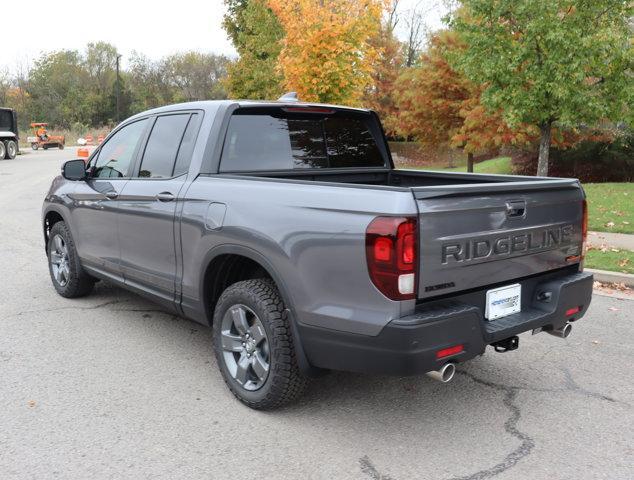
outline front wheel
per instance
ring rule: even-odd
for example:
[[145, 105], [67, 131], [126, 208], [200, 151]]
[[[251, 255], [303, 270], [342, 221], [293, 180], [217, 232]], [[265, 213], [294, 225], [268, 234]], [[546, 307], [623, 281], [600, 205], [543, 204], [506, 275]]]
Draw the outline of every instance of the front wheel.
[[49, 238], [47, 248], [50, 275], [54, 287], [61, 296], [68, 298], [72, 298], [84, 296], [91, 292], [94, 286], [95, 280], [86, 273], [81, 266], [70, 231], [64, 222], [61, 221], [54, 224], [49, 233]]
[[274, 283], [267, 279], [256, 279], [237, 282], [225, 290], [218, 301], [214, 312], [213, 337], [215, 355], [224, 380], [231, 391], [243, 404], [255, 409], [273, 409], [291, 402], [301, 396], [307, 384], [307, 379], [299, 370], [295, 353], [289, 320], [286, 315], [283, 301]]
[[39, 144], [37, 143], [32, 143], [31, 146], [33, 150], [38, 150], [39, 148]]
[[5, 158], [7, 151], [6, 147], [4, 142], [0, 141], [0, 160], [6, 159]]

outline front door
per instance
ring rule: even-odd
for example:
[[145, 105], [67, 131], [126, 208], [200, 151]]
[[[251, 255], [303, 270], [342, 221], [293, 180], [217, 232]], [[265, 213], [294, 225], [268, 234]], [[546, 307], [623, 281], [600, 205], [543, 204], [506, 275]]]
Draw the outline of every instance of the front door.
[[96, 269], [105, 274], [121, 279], [120, 257], [117, 221], [118, 199], [129, 178], [143, 136], [148, 123], [147, 118], [126, 125], [121, 128], [103, 144], [92, 159], [88, 169], [88, 179], [84, 182], [78, 182], [73, 196], [75, 207], [72, 211], [72, 221], [76, 235], [75, 241], [80, 258], [86, 266]]
[[160, 297], [167, 302], [175, 301], [177, 262], [178, 258], [177, 251], [175, 220], [178, 197], [185, 182], [197, 130], [199, 114], [177, 113], [157, 117], [151, 129], [139, 166], [124, 187], [119, 198], [119, 239], [121, 247], [121, 262], [125, 283]]

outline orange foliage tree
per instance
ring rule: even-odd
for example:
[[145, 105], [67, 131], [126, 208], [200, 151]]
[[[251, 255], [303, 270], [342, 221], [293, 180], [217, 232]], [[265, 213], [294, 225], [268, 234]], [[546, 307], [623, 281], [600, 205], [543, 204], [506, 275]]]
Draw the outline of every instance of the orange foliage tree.
[[382, 4], [380, 0], [296, 0], [292, 2], [284, 0], [268, 0], [268, 4], [278, 18], [285, 32], [278, 63], [286, 89], [297, 91], [302, 100], [356, 105], [360, 102], [364, 91], [371, 81], [372, 67], [378, 52], [370, 40], [380, 28]]
[[498, 112], [491, 112], [481, 105], [480, 98], [482, 87], [472, 83], [463, 75], [452, 68], [447, 59], [449, 52], [466, 47], [454, 32], [445, 30], [437, 33], [431, 38], [429, 48], [421, 57], [417, 66], [406, 70], [399, 78], [396, 87], [396, 104], [400, 113], [397, 128], [401, 135], [415, 138], [423, 145], [435, 148], [444, 146], [462, 148], [468, 155], [468, 170], [473, 171], [473, 155], [498, 150], [502, 145], [522, 145], [533, 140], [533, 135], [523, 127], [511, 129]]
[[363, 100], [363, 106], [376, 111], [379, 115], [388, 136], [392, 136], [396, 134], [398, 111], [395, 104], [394, 93], [395, 84], [403, 68], [404, 60], [403, 44], [399, 41], [394, 32], [398, 19], [396, 14], [397, 0], [385, 0], [383, 5], [384, 11], [384, 17], [376, 34], [369, 39], [370, 44], [374, 49], [376, 54], [370, 75], [371, 82], [366, 89]]

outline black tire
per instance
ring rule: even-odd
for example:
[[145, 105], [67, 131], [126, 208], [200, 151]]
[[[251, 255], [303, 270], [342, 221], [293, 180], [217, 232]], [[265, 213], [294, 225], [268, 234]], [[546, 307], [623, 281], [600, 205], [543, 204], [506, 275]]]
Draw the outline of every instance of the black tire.
[[18, 146], [16, 142], [13, 140], [9, 140], [5, 142], [6, 152], [6, 158], [11, 159], [15, 159], [17, 155], [18, 150]]
[[37, 143], [32, 143], [31, 146], [33, 150], [38, 150], [39, 148], [39, 144]]
[[[81, 266], [70, 231], [64, 222], [61, 221], [54, 224], [49, 233], [49, 238], [47, 248], [47, 252], [49, 271], [53, 285], [59, 295], [68, 298], [75, 298], [87, 295], [91, 292], [94, 286], [95, 279], [86, 273]], [[65, 258], [64, 266], [67, 267], [68, 274], [63, 275], [66, 281], [62, 281], [57, 278], [54, 270], [57, 265], [54, 264], [59, 256], [56, 252], [56, 237], [60, 236], [67, 251]]]
[[43, 150], [47, 150], [49, 147], [48, 145], [44, 145], [42, 146]]
[[[299, 398], [306, 388], [307, 380], [298, 367], [289, 320], [285, 312], [285, 305], [274, 283], [268, 279], [255, 279], [238, 282], [232, 285], [223, 292], [218, 301], [214, 312], [213, 339], [215, 355], [224, 380], [228, 387], [235, 397], [250, 408], [263, 410], [278, 408]], [[249, 390], [243, 387], [230, 372], [225, 357], [226, 352], [222, 345], [222, 329], [223, 319], [230, 309], [238, 305], [245, 306], [257, 316], [266, 333], [269, 367], [266, 379], [257, 390]]]
[[60, 143], [59, 145], [58, 143], [58, 147], [61, 151], [62, 150], [64, 149], [64, 144]]
[[6, 146], [4, 142], [0, 141], [0, 160], [4, 160], [6, 156], [7, 151], [6, 150]]

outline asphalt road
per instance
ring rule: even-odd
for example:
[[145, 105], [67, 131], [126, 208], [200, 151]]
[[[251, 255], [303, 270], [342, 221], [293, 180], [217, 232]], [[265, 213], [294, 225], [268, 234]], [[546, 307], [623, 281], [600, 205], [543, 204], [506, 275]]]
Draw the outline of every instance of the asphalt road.
[[565, 341], [545, 334], [522, 336], [519, 351], [503, 354], [491, 352], [459, 368], [458, 378], [445, 386], [426, 377], [398, 378], [336, 373], [315, 380], [301, 402], [278, 412], [253, 412], [237, 402], [226, 389], [213, 359], [210, 329], [171, 315], [139, 297], [100, 282], [93, 295], [76, 301], [60, 298], [50, 284], [40, 228], [41, 201], [62, 160], [75, 154], [72, 149], [31, 153], [0, 164], [0, 479], [13, 479], [307, 479], [630, 479], [634, 478], [633, 301], [596, 296], [587, 316], [575, 325], [571, 337]]

